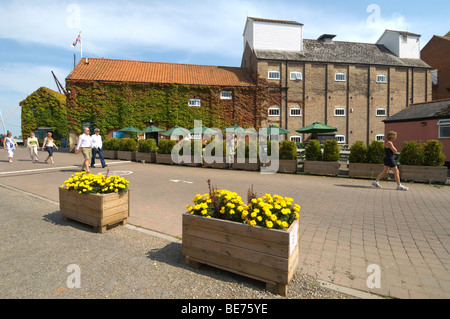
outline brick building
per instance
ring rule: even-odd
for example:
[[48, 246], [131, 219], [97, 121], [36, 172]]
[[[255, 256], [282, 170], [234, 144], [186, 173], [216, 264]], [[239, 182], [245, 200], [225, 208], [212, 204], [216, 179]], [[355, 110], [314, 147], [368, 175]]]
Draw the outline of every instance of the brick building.
[[281, 97], [281, 105], [270, 105], [266, 124], [275, 123], [291, 131], [290, 138], [302, 142], [308, 136], [296, 134], [294, 130], [318, 121], [338, 128], [336, 136], [340, 142], [350, 144], [358, 140], [368, 143], [375, 139], [384, 139], [384, 119], [411, 104], [431, 100], [431, 68], [420, 59], [420, 35], [406, 32], [387, 30], [375, 44], [333, 41], [335, 35], [325, 34], [316, 39], [303, 39], [303, 24], [293, 21], [271, 20], [248, 17], [244, 31], [244, 52], [241, 66], [249, 71], [254, 81], [266, 79], [273, 90], [278, 89]]
[[358, 140], [367, 141], [384, 138], [384, 119], [412, 104], [431, 100], [431, 68], [420, 59], [420, 35], [399, 31], [386, 30], [376, 44], [333, 41], [335, 35], [325, 34], [314, 40], [303, 39], [303, 24], [293, 21], [260, 19], [248, 17], [244, 31], [244, 48], [241, 67], [229, 67], [88, 58], [81, 60], [66, 79], [68, 118], [73, 137], [81, 131], [81, 126], [87, 123], [110, 132], [130, 125], [143, 129], [151, 121], [167, 128], [176, 124], [190, 128], [193, 124], [194, 119], [201, 119], [206, 126], [221, 128], [234, 124], [257, 129], [274, 123], [292, 132], [287, 137], [297, 141], [303, 141], [310, 136], [297, 134], [294, 130], [318, 121], [338, 128], [337, 137], [340, 143], [350, 144]]
[[431, 40], [427, 43], [421, 51], [421, 59], [431, 66], [433, 75], [432, 98], [433, 100], [450, 99], [450, 30], [446, 35], [442, 36], [434, 35]]

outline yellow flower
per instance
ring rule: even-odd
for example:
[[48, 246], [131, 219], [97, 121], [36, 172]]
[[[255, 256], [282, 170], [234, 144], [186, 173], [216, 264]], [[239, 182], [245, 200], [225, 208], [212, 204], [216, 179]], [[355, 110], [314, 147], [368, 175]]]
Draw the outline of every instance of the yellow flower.
[[273, 226], [273, 225], [272, 221], [266, 220], [266, 225], [268, 228], [272, 228]]

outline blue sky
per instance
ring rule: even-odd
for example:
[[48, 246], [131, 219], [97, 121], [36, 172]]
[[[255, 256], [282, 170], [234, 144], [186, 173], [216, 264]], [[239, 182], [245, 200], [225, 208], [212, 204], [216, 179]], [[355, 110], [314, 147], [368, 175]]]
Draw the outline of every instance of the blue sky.
[[[71, 44], [82, 30], [83, 56], [152, 61], [229, 66], [240, 66], [243, 48], [243, 32], [247, 16], [272, 19], [293, 20], [303, 23], [304, 38], [314, 39], [325, 33], [337, 34], [336, 41], [350, 41], [375, 43], [385, 29], [402, 30], [420, 34], [422, 47], [435, 35], [445, 35], [450, 29], [448, 14], [450, 5], [444, 0], [422, 2], [398, 0], [393, 1], [361, 0], [344, 1], [276, 0], [126, 0], [89, 1], [80, 0], [0, 0], [0, 109], [7, 129], [15, 135], [21, 135], [20, 107], [16, 108], [21, 101], [40, 87], [44, 86], [57, 91], [57, 87], [51, 73], [53, 70], [62, 84], [73, 67], [74, 53], [80, 60], [80, 47], [73, 48]], [[0, 133], [5, 131], [0, 125]]]

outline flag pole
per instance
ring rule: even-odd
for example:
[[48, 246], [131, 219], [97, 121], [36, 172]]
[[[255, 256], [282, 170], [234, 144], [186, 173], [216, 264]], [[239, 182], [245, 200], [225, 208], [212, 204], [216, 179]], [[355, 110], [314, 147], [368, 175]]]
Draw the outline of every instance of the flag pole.
[[80, 53], [81, 59], [83, 57], [82, 52], [82, 41], [83, 43], [81, 35], [81, 30], [80, 32]]

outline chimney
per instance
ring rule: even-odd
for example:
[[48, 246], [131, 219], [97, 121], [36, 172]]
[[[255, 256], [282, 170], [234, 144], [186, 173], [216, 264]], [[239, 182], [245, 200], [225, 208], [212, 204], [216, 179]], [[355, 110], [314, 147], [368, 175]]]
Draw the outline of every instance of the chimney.
[[328, 34], [323, 34], [317, 39], [320, 41], [324, 43], [332, 43], [332, 40], [335, 36], [336, 38], [336, 35]]
[[85, 64], [89, 64], [88, 58], [86, 56], [85, 60]]

